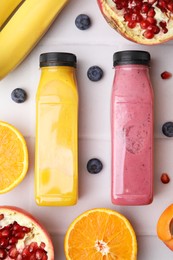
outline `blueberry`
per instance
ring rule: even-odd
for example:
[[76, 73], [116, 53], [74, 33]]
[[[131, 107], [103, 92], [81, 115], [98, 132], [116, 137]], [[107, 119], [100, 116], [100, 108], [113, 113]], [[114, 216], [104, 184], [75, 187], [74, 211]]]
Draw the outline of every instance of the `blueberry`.
[[98, 159], [96, 158], [92, 158], [94, 159], [90, 159], [87, 164], [87, 169], [89, 173], [96, 174], [98, 173], [102, 170], [103, 166], [102, 162]]
[[75, 24], [77, 28], [81, 30], [85, 30], [89, 28], [91, 24], [91, 21], [88, 15], [84, 14], [81, 14], [77, 16], [75, 20]]
[[103, 70], [98, 66], [93, 66], [89, 68], [87, 72], [87, 74], [88, 78], [92, 81], [96, 81], [95, 82], [100, 80], [103, 76]]
[[173, 122], [167, 122], [163, 124], [162, 129], [163, 134], [168, 137], [173, 137]]
[[20, 88], [17, 88], [13, 90], [11, 94], [11, 97], [13, 101], [17, 103], [21, 103], [25, 102], [26, 98], [27, 98], [27, 94], [26, 94], [25, 90], [24, 90]]

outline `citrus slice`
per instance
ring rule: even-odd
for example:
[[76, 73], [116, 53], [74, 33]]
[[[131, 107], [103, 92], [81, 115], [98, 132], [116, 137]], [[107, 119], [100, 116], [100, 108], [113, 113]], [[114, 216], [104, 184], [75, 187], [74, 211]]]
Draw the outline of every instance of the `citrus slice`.
[[0, 192], [1, 194], [9, 191], [15, 187], [22, 181], [26, 174], [28, 167], [28, 152], [25, 140], [21, 133], [13, 126], [5, 122], [0, 121]]
[[109, 209], [98, 208], [87, 211], [82, 214], [73, 221], [69, 227], [66, 234], [64, 247], [67, 260], [116, 260], [133, 260], [137, 259], [137, 245], [136, 236], [132, 226], [129, 222], [124, 216], [117, 212]]

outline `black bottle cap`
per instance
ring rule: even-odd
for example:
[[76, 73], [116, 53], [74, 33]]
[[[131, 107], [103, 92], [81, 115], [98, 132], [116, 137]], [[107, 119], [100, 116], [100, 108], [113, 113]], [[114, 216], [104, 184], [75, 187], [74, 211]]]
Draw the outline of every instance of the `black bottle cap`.
[[113, 58], [113, 66], [121, 65], [134, 64], [138, 64], [145, 65], [149, 66], [150, 64], [150, 53], [145, 51], [131, 50], [127, 50], [129, 51], [122, 51], [114, 53]]
[[50, 52], [48, 53], [42, 53], [40, 56], [40, 67], [55, 66], [67, 66], [76, 67], [77, 59], [75, 55], [71, 53], [55, 52]]

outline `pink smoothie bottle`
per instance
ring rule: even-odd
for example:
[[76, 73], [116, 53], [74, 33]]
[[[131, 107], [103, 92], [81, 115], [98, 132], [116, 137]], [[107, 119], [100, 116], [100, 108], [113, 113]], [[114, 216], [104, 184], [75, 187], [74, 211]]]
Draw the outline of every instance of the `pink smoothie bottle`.
[[113, 84], [111, 106], [111, 121], [112, 143], [112, 187], [111, 189], [112, 203], [118, 205], [141, 205], [150, 204], [153, 199], [153, 92], [149, 74], [150, 54], [144, 51], [122, 51], [120, 52], [116, 52], [113, 57], [113, 62], [115, 70], [115, 75]]

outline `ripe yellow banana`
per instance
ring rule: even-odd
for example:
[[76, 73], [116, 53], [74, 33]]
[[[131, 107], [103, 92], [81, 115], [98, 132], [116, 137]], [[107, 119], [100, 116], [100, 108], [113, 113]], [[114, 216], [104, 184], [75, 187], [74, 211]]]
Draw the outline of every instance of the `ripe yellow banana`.
[[48, 29], [51, 24], [55, 19], [58, 14], [64, 6], [69, 0], [26, 0], [8, 22], [0, 33], [0, 79], [2, 79], [19, 64], [20, 64], [33, 48], [39, 40]]
[[1, 31], [1, 27], [10, 16], [23, 0], [1, 0], [0, 3], [0, 29]]

